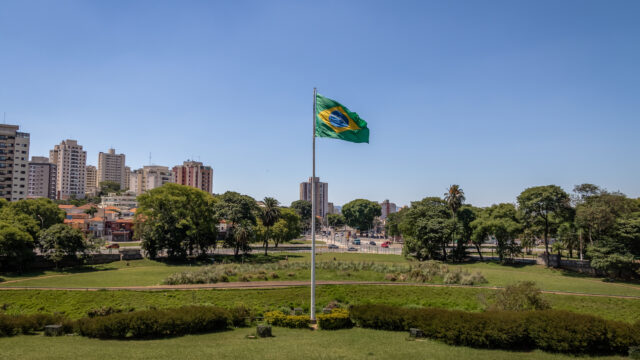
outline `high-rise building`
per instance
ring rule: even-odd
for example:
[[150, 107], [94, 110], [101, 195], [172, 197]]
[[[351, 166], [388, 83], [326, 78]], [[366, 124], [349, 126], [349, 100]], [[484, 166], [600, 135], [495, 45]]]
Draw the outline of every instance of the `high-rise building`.
[[210, 166], [204, 166], [203, 163], [194, 161], [186, 161], [181, 165], [174, 166], [172, 170], [174, 183], [185, 185], [200, 189], [212, 194], [213, 171]]
[[[324, 218], [328, 213], [329, 206], [328, 205], [328, 183], [320, 182], [318, 176], [314, 180], [315, 185], [316, 207], [316, 212], [315, 216], [320, 216]], [[311, 201], [312, 198], [311, 191], [312, 178], [310, 177], [308, 181], [300, 183], [300, 200]]]
[[29, 157], [30, 137], [28, 133], [18, 132], [20, 126], [0, 124], [0, 197], [12, 201], [21, 200], [26, 198], [28, 194]]
[[85, 198], [85, 193], [86, 151], [83, 150], [82, 146], [78, 144], [76, 140], [71, 140], [67, 139], [56, 145], [50, 152], [49, 161], [57, 166], [57, 171], [56, 198], [65, 200], [73, 197], [78, 198]]
[[130, 189], [131, 173], [131, 168], [127, 166], [125, 166], [125, 190], [129, 190]]
[[147, 191], [163, 185], [166, 183], [172, 182], [172, 172], [168, 167], [164, 166], [150, 165], [130, 172], [129, 190], [137, 195], [139, 195]]
[[29, 163], [28, 191], [27, 198], [41, 198], [43, 197], [55, 200], [56, 196], [56, 180], [57, 174], [56, 169], [56, 165], [50, 163], [48, 157], [38, 157], [34, 156]]
[[116, 154], [114, 149], [109, 149], [107, 153], [101, 152], [99, 153], [98, 162], [97, 183], [99, 184], [104, 181], [112, 181], [120, 184], [120, 189], [125, 189], [126, 184], [125, 161], [125, 154]]
[[97, 181], [98, 172], [96, 167], [92, 165], [87, 165], [85, 172], [85, 190], [86, 194], [90, 194], [91, 196], [95, 196], [99, 190], [98, 179]]
[[385, 199], [384, 201], [380, 203], [381, 208], [381, 214], [380, 219], [384, 220], [389, 214], [397, 212], [397, 207], [395, 203], [391, 203], [388, 199]]

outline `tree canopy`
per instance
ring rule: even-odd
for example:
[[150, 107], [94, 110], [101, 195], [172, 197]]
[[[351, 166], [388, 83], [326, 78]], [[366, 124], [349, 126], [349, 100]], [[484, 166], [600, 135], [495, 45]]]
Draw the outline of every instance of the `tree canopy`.
[[381, 207], [378, 203], [364, 199], [357, 199], [345, 204], [342, 208], [342, 213], [348, 226], [362, 231], [370, 229], [372, 227], [374, 218], [381, 215]]
[[169, 183], [138, 196], [138, 208], [135, 216], [136, 236], [142, 239], [142, 248], [149, 253], [150, 258], [155, 258], [159, 252], [166, 251], [169, 257], [183, 259], [190, 255], [204, 255], [210, 248], [215, 248], [217, 236], [217, 226], [219, 222], [219, 217], [214, 208], [217, 200], [210, 194], [198, 189], [182, 185]]
[[40, 236], [40, 241], [43, 254], [57, 265], [65, 258], [72, 258], [76, 260], [86, 252], [90, 247], [89, 243], [85, 240], [84, 236], [80, 230], [72, 228], [64, 224], [56, 224], [43, 231]]

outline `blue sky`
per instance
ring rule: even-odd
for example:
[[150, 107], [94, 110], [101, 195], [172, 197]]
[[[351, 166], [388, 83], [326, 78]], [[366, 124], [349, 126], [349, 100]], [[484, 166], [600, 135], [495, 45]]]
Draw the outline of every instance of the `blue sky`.
[[286, 204], [298, 198], [298, 184], [311, 174], [312, 89], [341, 102], [368, 121], [371, 132], [370, 145], [318, 139], [317, 175], [329, 184], [329, 197], [337, 206], [358, 197], [381, 201], [386, 198], [401, 205], [426, 196], [441, 196], [450, 184], [461, 184], [469, 202], [480, 206], [512, 201], [526, 187], [556, 183], [570, 191], [575, 184], [589, 182], [636, 197], [640, 196], [639, 138], [640, 128], [640, 1], [235, 1], [0, 1], [0, 112], [6, 112], [7, 121], [32, 134], [31, 155], [44, 155], [64, 138], [76, 139], [88, 150], [88, 164], [96, 164], [99, 151], [114, 147], [127, 155], [127, 162], [133, 169], [152, 162], [170, 167], [192, 157], [214, 167], [214, 193], [235, 190], [256, 197], [273, 196]]

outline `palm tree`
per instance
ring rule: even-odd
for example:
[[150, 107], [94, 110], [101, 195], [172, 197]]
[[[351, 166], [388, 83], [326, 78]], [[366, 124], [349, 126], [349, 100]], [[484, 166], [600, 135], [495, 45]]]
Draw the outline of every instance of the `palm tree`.
[[456, 184], [452, 185], [444, 195], [444, 199], [447, 203], [452, 212], [454, 220], [457, 212], [465, 200], [464, 192], [460, 186]]
[[265, 197], [263, 200], [264, 206], [261, 207], [261, 210], [259, 215], [263, 225], [267, 229], [263, 240], [264, 244], [265, 251], [265, 255], [267, 255], [268, 249], [268, 243], [270, 236], [270, 230], [273, 225], [279, 220], [280, 216], [279, 202], [274, 198], [269, 197]]
[[[455, 226], [456, 218], [456, 215], [465, 200], [464, 192], [460, 186], [456, 184], [454, 184], [449, 187], [448, 191], [444, 195], [444, 199], [448, 205], [452, 213], [452, 217]], [[452, 242], [455, 242], [455, 230], [456, 228], [454, 225], [454, 229], [452, 233]], [[445, 259], [446, 257], [446, 249], [445, 251]], [[463, 244], [459, 244], [460, 247]]]
[[252, 235], [252, 229], [251, 225], [247, 221], [243, 221], [237, 224], [234, 224], [233, 229], [232, 235], [235, 242], [234, 256], [238, 256], [240, 250], [242, 249], [244, 253], [244, 251], [247, 246], [247, 244]]

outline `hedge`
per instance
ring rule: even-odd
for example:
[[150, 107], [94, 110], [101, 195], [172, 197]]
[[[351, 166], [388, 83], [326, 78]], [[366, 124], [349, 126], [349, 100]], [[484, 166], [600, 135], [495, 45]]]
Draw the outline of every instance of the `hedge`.
[[41, 314], [25, 315], [10, 315], [0, 314], [0, 337], [11, 336], [21, 334], [25, 335], [44, 330], [44, 326], [56, 324], [63, 325], [65, 332], [70, 332], [72, 328], [70, 321], [60, 315]]
[[76, 331], [81, 335], [89, 337], [104, 339], [152, 339], [225, 330], [231, 326], [233, 321], [231, 314], [228, 310], [216, 307], [200, 306], [188, 306], [179, 308], [160, 310], [156, 309], [126, 313], [117, 313], [98, 317], [79, 319], [76, 324]]
[[272, 325], [277, 326], [292, 328], [309, 328], [309, 315], [287, 315], [280, 311], [272, 311], [264, 314], [264, 318], [267, 323]]
[[353, 323], [350, 318], [347, 310], [345, 309], [334, 308], [330, 314], [319, 314], [317, 317], [318, 328], [325, 330], [329, 330], [344, 329], [353, 327]]
[[633, 325], [615, 321], [605, 320], [594, 316], [578, 314], [565, 311], [546, 310], [521, 312], [505, 311], [495, 311], [480, 313], [472, 313], [452, 310], [434, 309], [410, 309], [381, 305], [359, 305], [350, 308], [350, 317], [358, 326], [385, 330], [406, 331], [410, 328], [421, 328], [425, 337], [442, 341], [451, 345], [460, 345], [483, 348], [518, 349], [532, 349], [536, 348], [548, 351], [579, 354], [615, 354], [626, 355], [630, 347], [640, 345], [640, 324]]

